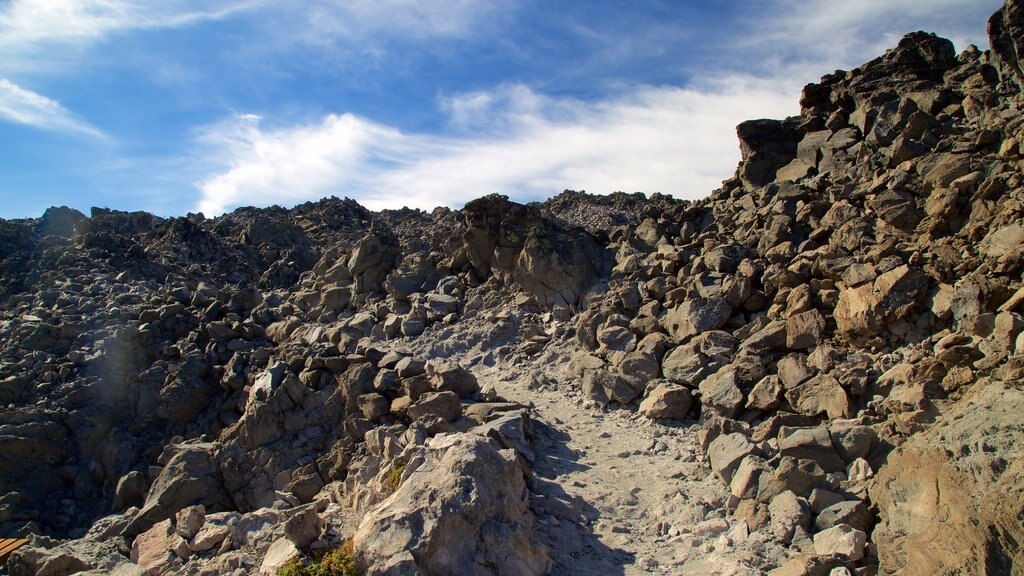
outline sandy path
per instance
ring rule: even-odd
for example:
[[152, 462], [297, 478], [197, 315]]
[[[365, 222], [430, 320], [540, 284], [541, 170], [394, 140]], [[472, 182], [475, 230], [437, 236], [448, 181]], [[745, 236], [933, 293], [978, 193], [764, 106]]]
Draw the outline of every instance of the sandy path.
[[554, 575], [709, 574], [759, 574], [766, 551], [776, 555], [781, 551], [755, 533], [748, 536], [745, 523], [726, 520], [727, 489], [702, 461], [696, 426], [691, 422], [666, 425], [655, 423], [629, 409], [604, 410], [582, 397], [580, 386], [569, 365], [576, 350], [572, 337], [549, 343], [540, 354], [531, 356], [517, 349], [516, 327], [478, 327], [466, 333], [472, 324], [417, 341], [413, 348], [428, 357], [448, 357], [471, 369], [483, 388], [492, 387], [504, 399], [533, 406], [536, 431], [533, 494], [540, 538], [551, 547]]

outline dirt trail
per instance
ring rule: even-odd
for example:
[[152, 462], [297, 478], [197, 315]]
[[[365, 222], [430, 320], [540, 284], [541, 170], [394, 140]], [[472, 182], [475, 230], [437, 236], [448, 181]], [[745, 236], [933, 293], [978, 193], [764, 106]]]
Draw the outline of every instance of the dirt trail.
[[583, 397], [570, 365], [575, 348], [571, 338], [549, 343], [540, 355], [531, 356], [494, 344], [514, 343], [512, 329], [498, 335], [492, 326], [487, 338], [478, 333], [444, 333], [422, 348], [433, 356], [447, 356], [472, 369], [484, 390], [491, 386], [504, 399], [533, 406], [536, 431], [533, 493], [540, 537], [551, 547], [555, 575], [611, 575], [652, 574], [732, 575], [758, 574], [780, 561], [786, 552], [759, 534], [748, 534], [745, 522], [726, 519], [727, 488], [702, 461], [696, 426], [691, 421], [669, 425], [654, 423], [632, 410], [605, 410]]

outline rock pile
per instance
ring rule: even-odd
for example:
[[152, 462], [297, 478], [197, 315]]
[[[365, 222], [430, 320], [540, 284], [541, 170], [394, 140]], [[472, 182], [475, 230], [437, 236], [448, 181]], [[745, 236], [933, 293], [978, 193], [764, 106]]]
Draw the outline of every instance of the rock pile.
[[453, 358], [473, 347], [488, 367], [574, 345], [571, 379], [534, 384], [582, 394], [593, 409], [635, 411], [644, 420], [694, 424], [708, 469], [729, 489], [731, 522], [714, 518], [714, 534], [782, 545], [785, 555], [763, 560], [781, 574], [1008, 573], [1019, 569], [1024, 541], [1019, 380], [1024, 372], [1024, 116], [1024, 74], [1016, 57], [1024, 29], [1024, 3], [1011, 0], [988, 23], [992, 49], [955, 52], [951, 42], [919, 31], [905, 36], [894, 49], [852, 71], [837, 71], [804, 88], [798, 117], [745, 122], [737, 128], [743, 159], [734, 177], [699, 203], [621, 193], [601, 198], [569, 191], [544, 203], [522, 206], [499, 196], [483, 197], [458, 210], [369, 212], [351, 200], [327, 199], [286, 210], [245, 208], [219, 217], [159, 218], [145, 213], [51, 208], [39, 219], [0, 222], [0, 423], [0, 536], [34, 535], [9, 563], [12, 574], [273, 574], [290, 559], [348, 541], [368, 574], [542, 574], [554, 570], [543, 530], [535, 530], [533, 467], [539, 460], [530, 407], [504, 399]]

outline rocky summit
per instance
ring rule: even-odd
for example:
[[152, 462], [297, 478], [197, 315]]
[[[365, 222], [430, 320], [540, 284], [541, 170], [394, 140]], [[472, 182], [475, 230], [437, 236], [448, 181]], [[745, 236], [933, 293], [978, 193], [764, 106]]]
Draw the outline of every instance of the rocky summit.
[[458, 209], [369, 211], [350, 199], [165, 219], [145, 213], [51, 208], [38, 219], [0, 221], [0, 534], [29, 539], [7, 562], [10, 575], [153, 574], [579, 575], [636, 574], [912, 575], [1024, 573], [1024, 92], [1024, 0], [1009, 0], [989, 21], [990, 50], [970, 46], [958, 55], [949, 41], [921, 31], [909, 34], [885, 54], [852, 71], [837, 71], [804, 88], [796, 118], [745, 121], [737, 129], [743, 159], [734, 176], [700, 202], [644, 194], [597, 196], [571, 191], [529, 206], [488, 195]]

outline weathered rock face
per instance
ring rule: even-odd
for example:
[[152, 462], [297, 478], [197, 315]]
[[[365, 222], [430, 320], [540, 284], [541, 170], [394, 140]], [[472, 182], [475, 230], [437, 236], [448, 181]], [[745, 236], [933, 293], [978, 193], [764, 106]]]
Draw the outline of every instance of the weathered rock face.
[[532, 539], [533, 518], [526, 497], [525, 480], [515, 461], [515, 455], [497, 450], [488, 440], [447, 435], [427, 443], [420, 454], [413, 457], [408, 467], [415, 466], [394, 494], [366, 515], [352, 539], [363, 562], [371, 567], [367, 574], [546, 574], [550, 566], [545, 547]]
[[1020, 546], [1024, 533], [1019, 519], [1024, 510], [1021, 487], [1024, 483], [1024, 469], [1021, 465], [1021, 420], [1014, 416], [1024, 404], [1024, 394], [1015, 383], [994, 380], [980, 383], [933, 428], [899, 447], [879, 473], [870, 494], [877, 504], [881, 520], [873, 535], [885, 573], [920, 574], [955, 573], [983, 568], [986, 573], [1011, 573], [1021, 565]]

